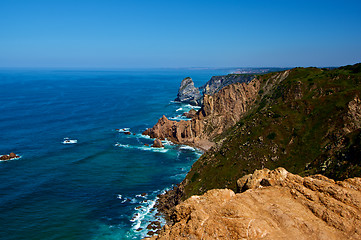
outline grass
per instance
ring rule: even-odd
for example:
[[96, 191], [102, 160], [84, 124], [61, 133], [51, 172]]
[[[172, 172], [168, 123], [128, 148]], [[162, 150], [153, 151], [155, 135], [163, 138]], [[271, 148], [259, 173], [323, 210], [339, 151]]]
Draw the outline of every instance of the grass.
[[[330, 177], [341, 179], [361, 174], [361, 160], [355, 161], [356, 156], [360, 156], [361, 133], [345, 137], [342, 131], [345, 122], [348, 104], [356, 95], [361, 96], [361, 65], [356, 65], [331, 70], [314, 68], [300, 68], [292, 69], [288, 77], [278, 85], [273, 85], [272, 78], [276, 73], [271, 73], [260, 76], [261, 86], [256, 104], [241, 121], [216, 138], [215, 141], [225, 139], [219, 149], [205, 153], [192, 167], [186, 178], [188, 182], [185, 187], [185, 198], [195, 194], [201, 194], [210, 189], [217, 188], [229, 188], [236, 191], [236, 180], [246, 174], [252, 173], [255, 169], [285, 167], [288, 171], [302, 175], [317, 173], [322, 173]], [[324, 147], [333, 145], [341, 139], [348, 139], [347, 144], [340, 149], [335, 147], [331, 150]], [[325, 170], [324, 165], [328, 165]]]

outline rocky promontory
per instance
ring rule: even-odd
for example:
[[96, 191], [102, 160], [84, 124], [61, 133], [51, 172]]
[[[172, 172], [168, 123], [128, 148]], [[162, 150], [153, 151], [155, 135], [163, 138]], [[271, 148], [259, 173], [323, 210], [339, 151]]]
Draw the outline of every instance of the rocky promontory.
[[238, 180], [238, 194], [229, 189], [217, 189], [211, 190], [200, 196], [193, 196], [176, 206], [170, 216], [174, 224], [164, 226], [162, 230], [158, 236], [154, 236], [150, 239], [247, 239], [325, 239], [329, 240], [348, 239], [361, 239], [361, 178], [352, 178], [341, 181], [335, 181], [321, 175], [313, 175], [305, 178], [288, 172], [283, 168], [278, 168], [272, 171], [267, 169], [257, 170], [252, 174], [247, 175]]
[[198, 147], [204, 150], [207, 150], [214, 145], [213, 142], [213, 138], [235, 124], [248, 110], [253, 104], [258, 92], [260, 84], [259, 80], [255, 79], [248, 83], [237, 83], [226, 86], [218, 92], [213, 95], [204, 95], [202, 108], [195, 113], [191, 120], [187, 121], [172, 121], [164, 116], [152, 127], [143, 132], [144, 135], [148, 135], [153, 138], [165, 139], [166, 138], [175, 143], [186, 144]]

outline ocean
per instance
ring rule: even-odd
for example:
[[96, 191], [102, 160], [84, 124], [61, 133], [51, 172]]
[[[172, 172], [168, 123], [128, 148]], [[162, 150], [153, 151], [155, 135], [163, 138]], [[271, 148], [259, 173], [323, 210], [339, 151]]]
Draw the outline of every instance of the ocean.
[[[143, 144], [152, 144], [152, 140], [140, 134], [146, 129], [153, 126], [163, 114], [172, 119], [181, 119], [181, 113], [191, 110], [192, 106], [174, 102], [181, 80], [189, 76], [193, 78], [196, 86], [202, 85], [214, 75], [228, 74], [229, 70], [195, 69], [122, 70], [117, 71], [103, 70], [96, 70], [2, 69], [0, 75], [0, 155], [14, 152], [22, 157], [17, 160], [0, 161], [0, 240], [39, 239], [140, 239], [146, 236], [148, 232], [147, 225], [154, 220], [165, 223], [154, 208], [156, 196], [182, 181], [191, 166], [203, 153], [188, 146], [174, 145], [165, 141], [165, 149], [154, 149]], [[77, 144], [61, 144], [65, 137], [78, 140]], [[128, 127], [131, 135], [116, 131]]]

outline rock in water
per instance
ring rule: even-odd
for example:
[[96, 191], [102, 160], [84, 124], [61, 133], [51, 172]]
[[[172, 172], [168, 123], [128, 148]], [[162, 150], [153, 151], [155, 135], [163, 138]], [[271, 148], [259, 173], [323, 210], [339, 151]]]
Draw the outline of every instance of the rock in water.
[[230, 189], [217, 189], [211, 190], [200, 196], [192, 196], [184, 202], [176, 206], [170, 217], [175, 223], [171, 226], [166, 225], [158, 236], [154, 236], [150, 239], [268, 239], [326, 239], [330, 240], [347, 239], [361, 239], [361, 178], [352, 178], [342, 181], [335, 181], [321, 175], [315, 175], [308, 177], [302, 177], [288, 172], [282, 168], [271, 171], [267, 169], [257, 170], [252, 174], [247, 175], [236, 182], [241, 192], [236, 194]]
[[161, 148], [164, 147], [161, 141], [160, 139], [159, 141], [158, 137], [156, 140], [155, 138], [153, 145], [151, 147], [157, 148]]
[[7, 154], [0, 156], [0, 160], [3, 161], [11, 160], [17, 158], [21, 157], [17, 155], [16, 154], [12, 152], [8, 155], [5, 155]]
[[196, 116], [197, 111], [193, 109], [192, 109], [188, 112], [186, 112], [182, 114], [184, 116], [191, 119]]
[[200, 93], [199, 89], [195, 87], [192, 78], [188, 77], [182, 80], [181, 85], [178, 91], [177, 98], [174, 100], [176, 101], [198, 105], [198, 100], [200, 100], [202, 96]]

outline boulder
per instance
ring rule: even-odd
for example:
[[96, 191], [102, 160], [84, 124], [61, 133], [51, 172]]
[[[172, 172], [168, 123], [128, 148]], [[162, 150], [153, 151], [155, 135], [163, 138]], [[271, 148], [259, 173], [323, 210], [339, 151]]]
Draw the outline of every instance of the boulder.
[[160, 139], [159, 141], [158, 137], [156, 140], [155, 138], [153, 145], [150, 147], [156, 148], [160, 148], [164, 147], [161, 141]]
[[183, 113], [183, 117], [184, 116], [191, 119], [196, 116], [197, 111], [193, 109], [192, 109], [188, 112]]

